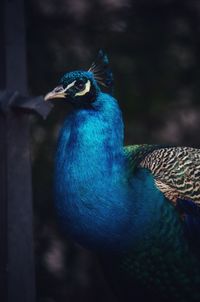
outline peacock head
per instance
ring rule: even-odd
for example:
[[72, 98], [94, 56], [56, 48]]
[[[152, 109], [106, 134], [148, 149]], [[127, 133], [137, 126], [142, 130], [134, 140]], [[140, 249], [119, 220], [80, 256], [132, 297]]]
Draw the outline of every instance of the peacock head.
[[55, 99], [60, 98], [65, 99], [70, 102], [76, 105], [85, 107], [94, 103], [102, 89], [102, 86], [106, 88], [108, 93], [112, 93], [113, 85], [113, 78], [112, 73], [109, 67], [109, 62], [106, 54], [101, 50], [100, 50], [96, 59], [92, 64], [88, 71], [76, 71], [65, 73], [60, 80], [58, 85], [50, 92], [45, 96], [45, 100]]

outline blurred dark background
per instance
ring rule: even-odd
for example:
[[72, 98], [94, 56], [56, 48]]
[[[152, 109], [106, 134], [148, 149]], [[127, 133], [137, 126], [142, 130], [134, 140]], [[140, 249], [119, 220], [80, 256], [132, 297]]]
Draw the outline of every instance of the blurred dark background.
[[[27, 0], [26, 6], [29, 88], [32, 95], [46, 94], [50, 90], [54, 88], [63, 72], [78, 69], [87, 69], [95, 57], [99, 48], [105, 49], [109, 56], [115, 79], [115, 96], [119, 100], [123, 113], [125, 124], [125, 144], [152, 143], [165, 143], [200, 147], [200, 139], [199, 135], [200, 123], [200, 2], [195, 0], [186, 1], [164, 0], [61, 0]], [[78, 246], [68, 238], [64, 238], [59, 228], [54, 214], [52, 186], [53, 160], [59, 128], [71, 108], [62, 102], [58, 102], [46, 121], [33, 117], [32, 138], [33, 182], [34, 190], [34, 216], [37, 289], [37, 301], [42, 302], [83, 301], [115, 301], [111, 294], [94, 254]]]

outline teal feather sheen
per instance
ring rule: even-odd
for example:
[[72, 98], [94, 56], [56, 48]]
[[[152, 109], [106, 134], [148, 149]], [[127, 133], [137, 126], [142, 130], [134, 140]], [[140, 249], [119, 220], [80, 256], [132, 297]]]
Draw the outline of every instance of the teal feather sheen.
[[126, 301], [148, 301], [152, 299], [156, 301], [200, 301], [200, 269], [198, 253], [192, 249], [185, 236], [183, 223], [179, 214], [157, 187], [150, 171], [137, 165], [137, 159], [152, 150], [154, 146], [144, 147], [138, 154], [139, 146], [125, 149], [123, 145], [124, 126], [120, 109], [116, 100], [111, 96], [102, 92], [98, 89], [96, 99], [90, 106], [79, 106], [75, 108], [65, 121], [60, 134], [56, 156], [55, 167], [55, 204], [63, 229], [84, 246], [97, 252], [115, 291]]
[[[138, 170], [133, 181], [130, 173], [127, 159], [124, 152], [123, 143], [123, 124], [120, 111], [116, 100], [107, 94], [100, 93], [95, 104], [95, 110], [81, 109], [75, 110], [65, 123], [59, 140], [56, 164], [56, 204], [66, 228], [79, 241], [87, 245], [91, 248], [108, 248], [114, 250], [119, 251], [120, 247], [132, 245], [134, 241], [143, 234], [156, 218], [157, 209], [161, 203], [153, 200], [162, 200], [163, 196], [154, 185], [152, 177], [149, 172], [143, 169]], [[150, 197], [147, 204], [143, 207], [141, 200], [146, 199], [145, 195]]]

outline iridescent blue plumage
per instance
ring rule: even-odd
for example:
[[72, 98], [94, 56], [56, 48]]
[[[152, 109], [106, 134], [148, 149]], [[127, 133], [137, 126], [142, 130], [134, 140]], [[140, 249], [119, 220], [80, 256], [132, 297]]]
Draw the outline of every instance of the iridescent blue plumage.
[[[128, 178], [129, 168], [127, 160], [124, 155], [123, 142], [123, 125], [120, 112], [116, 100], [104, 93], [99, 93], [93, 109], [77, 109], [67, 119], [65, 123], [59, 140], [56, 164], [56, 197], [60, 215], [66, 225], [66, 230], [70, 231], [79, 241], [86, 244], [91, 248], [107, 248], [118, 251], [123, 246], [130, 245], [141, 232], [142, 234], [151, 222], [156, 208], [160, 206], [160, 202], [155, 205], [154, 200], [163, 200], [162, 195], [154, 185], [152, 177], [148, 171], [141, 170], [137, 172], [138, 178], [133, 182], [132, 177]], [[137, 199], [145, 199], [146, 193], [150, 196], [148, 203], [144, 206]], [[141, 186], [146, 189], [141, 191]], [[135, 194], [136, 202], [133, 200]]]
[[[184, 226], [191, 226], [191, 231], [199, 229], [199, 215], [195, 209], [191, 214], [184, 206], [184, 193], [191, 197], [192, 204], [196, 203], [198, 209], [198, 186], [196, 186], [196, 195], [192, 194], [185, 175], [189, 175], [190, 169], [186, 166], [171, 164], [176, 156], [182, 161], [195, 153], [195, 158], [199, 164], [199, 155], [196, 149], [184, 149], [168, 148], [160, 146], [136, 146], [124, 148], [123, 143], [123, 120], [117, 101], [109, 94], [102, 92], [97, 76], [91, 69], [87, 72], [79, 71], [65, 74], [58, 87], [54, 91], [47, 95], [46, 99], [56, 97], [66, 98], [75, 105], [73, 111], [65, 120], [59, 138], [55, 164], [55, 198], [57, 211], [64, 230], [71, 234], [73, 238], [84, 246], [94, 250], [99, 254], [106, 271], [117, 291], [122, 292], [126, 300], [138, 299], [146, 301], [152, 298], [156, 301], [200, 301], [200, 267], [198, 258], [198, 244], [194, 244], [197, 248], [196, 251], [186, 236]], [[171, 185], [170, 181], [161, 170], [167, 168], [176, 174], [178, 180], [176, 190]], [[150, 154], [156, 158], [166, 159], [167, 167], [152, 164]], [[200, 241], [196, 231], [196, 243]], [[186, 199], [186, 208], [190, 206]], [[180, 174], [185, 177], [179, 179]]]

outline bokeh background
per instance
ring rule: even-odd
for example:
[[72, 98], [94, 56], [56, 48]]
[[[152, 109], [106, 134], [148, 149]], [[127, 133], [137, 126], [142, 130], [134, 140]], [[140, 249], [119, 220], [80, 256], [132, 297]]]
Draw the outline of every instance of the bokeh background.
[[[152, 143], [162, 143], [200, 147], [200, 101], [200, 2], [196, 0], [133, 0], [26, 0], [26, 17], [27, 29], [29, 88], [32, 95], [44, 94], [54, 88], [63, 72], [78, 69], [87, 69], [95, 57], [99, 48], [103, 48], [108, 53], [113, 71], [115, 82], [115, 95], [119, 102], [122, 109], [125, 123], [125, 144]], [[33, 182], [34, 190], [34, 216], [37, 290], [37, 301], [42, 302], [83, 301], [115, 301], [104, 278], [95, 255], [77, 245], [69, 238], [64, 237], [58, 226], [54, 212], [52, 187], [53, 161], [58, 133], [64, 119], [70, 110], [70, 106], [62, 102], [58, 102], [46, 121], [33, 117], [32, 138]]]

